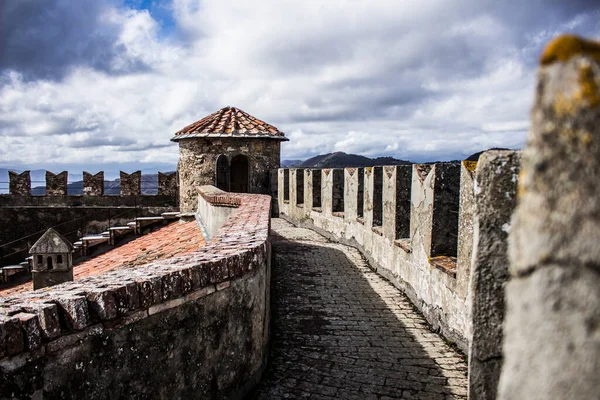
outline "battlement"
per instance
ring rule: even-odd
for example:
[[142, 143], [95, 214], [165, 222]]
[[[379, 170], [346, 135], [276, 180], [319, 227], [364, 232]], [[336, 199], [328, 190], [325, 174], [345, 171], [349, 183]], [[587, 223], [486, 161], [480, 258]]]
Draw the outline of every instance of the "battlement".
[[[68, 189], [68, 171], [64, 171], [60, 173], [56, 174], [46, 170], [45, 177], [45, 194], [36, 196], [102, 196], [107, 195], [116, 196], [147, 196], [153, 194], [147, 194], [142, 192], [142, 175], [141, 171], [137, 171], [130, 174], [120, 171], [120, 186], [117, 194], [112, 189], [109, 194], [105, 192], [104, 170], [94, 174], [83, 171], [83, 182], [81, 193], [70, 193]], [[17, 196], [32, 196], [32, 183], [30, 171], [25, 171], [20, 174], [9, 170], [8, 195]], [[167, 173], [158, 172], [156, 183], [151, 184], [150, 192], [156, 192], [155, 195], [173, 197], [177, 195], [177, 176], [175, 172]], [[0, 196], [7, 196], [7, 194], [0, 194]]]
[[[263, 367], [268, 336], [268, 295], [270, 262], [269, 221], [271, 200], [269, 196], [224, 193], [215, 188], [200, 188], [200, 197], [214, 210], [226, 206], [232, 212], [215, 231], [211, 241], [198, 252], [155, 262], [141, 267], [125, 268], [36, 291], [0, 299], [0, 366], [9, 379], [3, 381], [0, 391], [26, 395], [43, 388], [44, 393], [68, 393], [68, 397], [79, 398], [101, 393], [106, 396], [125, 384], [140, 397], [153, 397], [149, 394], [167, 388], [183, 374], [190, 384], [177, 386], [169, 395], [186, 398], [186, 393], [203, 393], [203, 397], [222, 397], [245, 390], [246, 383], [255, 380]], [[153, 357], [155, 347], [167, 349], [175, 355], [166, 362], [163, 357]], [[40, 377], [27, 373], [34, 368], [45, 371]], [[85, 387], [77, 383], [83, 376], [93, 387]], [[153, 371], [161, 371], [160, 376], [153, 374], [151, 380], [146, 376]], [[116, 356], [120, 365], [119, 372], [114, 372]], [[198, 216], [202, 222], [207, 217], [200, 212]], [[209, 383], [216, 380], [220, 383], [216, 386]]]
[[476, 181], [476, 163], [465, 161], [458, 163], [445, 163], [336, 169], [280, 169], [278, 178], [280, 187], [278, 203], [281, 216], [295, 223], [312, 228], [336, 240], [358, 247], [377, 268], [377, 272], [388, 278], [405, 292], [433, 326], [466, 350], [469, 317], [467, 303], [474, 234], [474, 215], [476, 196], [482, 190], [480, 185], [489, 185], [501, 177], [508, 177], [508, 184], [502, 184], [506, 192], [499, 201], [513, 201], [517, 185], [518, 159], [514, 152], [502, 152], [501, 156], [505, 163], [495, 167], [498, 178], [492, 176]]

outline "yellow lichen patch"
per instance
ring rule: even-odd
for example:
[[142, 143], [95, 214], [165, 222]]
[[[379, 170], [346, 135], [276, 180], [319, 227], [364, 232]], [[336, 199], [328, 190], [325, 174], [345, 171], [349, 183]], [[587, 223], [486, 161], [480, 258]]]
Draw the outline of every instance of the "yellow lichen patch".
[[579, 74], [579, 78], [580, 90], [577, 97], [587, 102], [589, 107], [597, 107], [600, 103], [600, 89], [595, 79], [594, 73], [590, 65], [585, 65], [580, 68]]
[[564, 62], [577, 55], [584, 55], [590, 57], [599, 62], [600, 62], [600, 43], [592, 41], [573, 35], [561, 35], [550, 42], [544, 50], [540, 58], [540, 65], [548, 65], [557, 62]]
[[563, 117], [569, 115], [573, 115], [575, 111], [575, 106], [574, 99], [570, 99], [560, 92], [556, 97], [553, 104], [554, 111], [558, 117]]
[[477, 165], [477, 161], [463, 160], [462, 162], [465, 167], [466, 168], [471, 172], [475, 172], [476, 167]]
[[597, 82], [592, 67], [588, 62], [579, 67], [578, 84], [578, 89], [571, 97], [561, 93], [557, 94], [553, 104], [554, 111], [558, 117], [570, 116], [574, 116], [577, 110], [583, 108], [591, 108], [600, 106], [600, 87]]

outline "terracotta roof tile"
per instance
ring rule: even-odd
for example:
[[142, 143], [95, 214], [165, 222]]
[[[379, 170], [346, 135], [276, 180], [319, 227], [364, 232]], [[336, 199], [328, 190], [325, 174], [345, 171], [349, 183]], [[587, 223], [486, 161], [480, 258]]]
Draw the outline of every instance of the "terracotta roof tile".
[[[156, 260], [169, 258], [197, 251], [206, 243], [199, 227], [195, 221], [185, 223], [173, 222], [162, 228], [124, 244], [98, 256], [75, 265], [73, 269], [75, 281], [87, 277], [96, 275], [124, 267], [133, 267], [147, 264]], [[0, 290], [0, 297], [5, 297], [33, 290], [32, 282], [27, 283]]]
[[187, 138], [202, 137], [246, 137], [269, 138], [286, 141], [288, 140], [283, 133], [273, 126], [262, 121], [235, 107], [225, 107], [218, 111], [199, 120], [189, 125], [177, 132], [171, 140], [176, 141]]

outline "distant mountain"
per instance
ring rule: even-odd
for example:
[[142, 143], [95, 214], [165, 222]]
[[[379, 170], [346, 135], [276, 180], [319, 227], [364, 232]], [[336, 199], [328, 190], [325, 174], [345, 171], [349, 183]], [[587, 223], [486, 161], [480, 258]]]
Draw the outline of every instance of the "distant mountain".
[[283, 160], [280, 162], [281, 168], [286, 168], [295, 167], [299, 165], [304, 161], [301, 160]]
[[316, 156], [306, 160], [297, 166], [301, 168], [335, 168], [358, 167], [364, 167], [382, 165], [408, 165], [413, 164], [409, 161], [396, 159], [392, 157], [385, 157], [371, 158], [354, 154], [349, 154], [342, 152], [336, 152], [317, 156]]

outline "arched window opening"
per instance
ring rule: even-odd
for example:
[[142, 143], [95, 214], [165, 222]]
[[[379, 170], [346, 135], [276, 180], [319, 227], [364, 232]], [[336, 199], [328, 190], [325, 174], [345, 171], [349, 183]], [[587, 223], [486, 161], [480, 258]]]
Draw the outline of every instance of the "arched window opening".
[[53, 268], [53, 264], [52, 257], [50, 256], [48, 257], [47, 258], [47, 268], [48, 270], [52, 270]]
[[230, 172], [231, 176], [230, 185], [230, 191], [237, 193], [249, 193], [249, 166], [248, 157], [241, 155], [236, 155], [231, 161], [231, 165]]
[[225, 155], [220, 155], [217, 157], [216, 170], [216, 187], [222, 190], [226, 191], [230, 191], [230, 169], [228, 160]]

